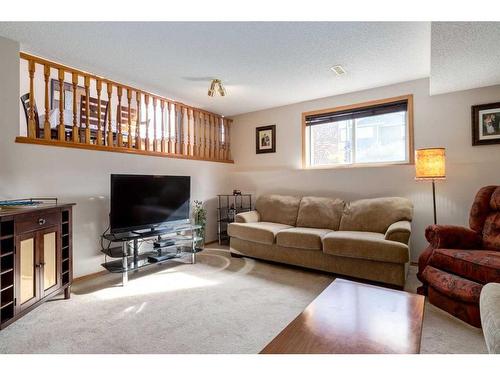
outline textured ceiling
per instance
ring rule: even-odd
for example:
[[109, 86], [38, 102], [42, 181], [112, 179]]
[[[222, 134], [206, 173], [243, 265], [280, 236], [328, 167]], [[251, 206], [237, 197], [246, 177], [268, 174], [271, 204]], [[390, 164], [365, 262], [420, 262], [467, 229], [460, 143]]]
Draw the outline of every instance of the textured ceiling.
[[431, 94], [435, 94], [500, 84], [500, 22], [432, 22], [431, 71]]
[[[429, 22], [358, 22], [246, 23], [200, 22], [182, 23], [13, 23], [1, 22], [0, 35], [20, 42], [23, 50], [129, 84], [135, 84], [171, 98], [225, 115], [232, 115], [338, 94], [430, 76], [430, 38], [431, 28]], [[208, 98], [207, 91], [210, 78], [221, 78], [230, 94], [226, 97]], [[328, 68], [339, 63], [348, 71], [346, 75], [337, 78]]]

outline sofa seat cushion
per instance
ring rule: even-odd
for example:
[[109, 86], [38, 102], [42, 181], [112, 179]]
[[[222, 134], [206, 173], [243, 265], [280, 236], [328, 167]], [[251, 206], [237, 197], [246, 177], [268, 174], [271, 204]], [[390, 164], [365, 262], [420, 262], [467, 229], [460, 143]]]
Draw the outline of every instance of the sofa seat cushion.
[[383, 234], [371, 232], [349, 231], [329, 232], [323, 239], [323, 252], [331, 255], [372, 260], [396, 263], [405, 263], [409, 261], [409, 250], [407, 245], [394, 241], [386, 240]]
[[322, 229], [302, 227], [296, 227], [279, 231], [276, 237], [276, 241], [279, 246], [311, 250], [322, 250], [322, 238], [332, 230]]
[[456, 300], [468, 303], [479, 303], [479, 301], [482, 285], [473, 281], [451, 274], [428, 265], [421, 274], [426, 283], [440, 293]]
[[500, 282], [500, 252], [493, 251], [477, 250], [443, 249], [435, 249], [429, 259], [428, 264], [438, 269], [449, 272], [454, 274], [474, 281], [483, 284], [490, 282]]
[[252, 223], [231, 223], [228, 227], [228, 236], [235, 237], [244, 240], [266, 244], [273, 244], [275, 241], [275, 237], [278, 232], [285, 229], [292, 228], [291, 226], [283, 224], [268, 222], [256, 222]]

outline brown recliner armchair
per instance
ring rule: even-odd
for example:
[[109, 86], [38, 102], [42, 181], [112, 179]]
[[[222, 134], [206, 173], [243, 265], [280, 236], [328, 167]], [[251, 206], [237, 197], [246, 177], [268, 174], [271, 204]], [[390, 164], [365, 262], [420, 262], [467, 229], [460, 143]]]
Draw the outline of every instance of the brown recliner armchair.
[[479, 308], [479, 299], [482, 286], [490, 282], [500, 282], [500, 186], [485, 186], [477, 193], [470, 212], [469, 224], [470, 229], [464, 227], [444, 225], [432, 225], [426, 228], [425, 235], [429, 245], [420, 256], [417, 277], [422, 282], [422, 286], [418, 288], [418, 293], [428, 296], [429, 302], [462, 320], [476, 327], [481, 327]]

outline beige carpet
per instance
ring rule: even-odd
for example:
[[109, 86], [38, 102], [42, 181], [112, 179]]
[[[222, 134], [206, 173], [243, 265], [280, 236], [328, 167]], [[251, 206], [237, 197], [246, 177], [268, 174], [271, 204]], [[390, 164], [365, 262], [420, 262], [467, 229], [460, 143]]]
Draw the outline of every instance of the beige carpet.
[[[72, 299], [68, 301], [58, 299], [48, 302], [0, 332], [0, 353], [257, 353], [316, 297], [333, 280], [331, 276], [248, 259], [232, 259], [226, 250], [212, 246], [200, 254], [196, 265], [174, 262], [144, 270], [133, 276], [126, 288], [119, 286], [120, 276], [110, 274], [74, 285]], [[481, 331], [470, 326], [427, 304], [425, 313], [422, 346], [422, 353], [481, 353], [486, 351]], [[413, 269], [406, 289], [413, 291], [417, 285]]]

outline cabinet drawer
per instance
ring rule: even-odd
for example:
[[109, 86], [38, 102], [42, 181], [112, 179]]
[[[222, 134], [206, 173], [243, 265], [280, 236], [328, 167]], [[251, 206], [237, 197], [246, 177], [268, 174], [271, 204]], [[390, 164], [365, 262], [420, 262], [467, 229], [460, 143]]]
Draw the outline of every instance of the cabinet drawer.
[[61, 215], [61, 211], [53, 211], [51, 212], [41, 212], [36, 214], [22, 215], [18, 216], [15, 220], [15, 230], [16, 234], [18, 234], [32, 231], [37, 230], [51, 226], [60, 224]]

